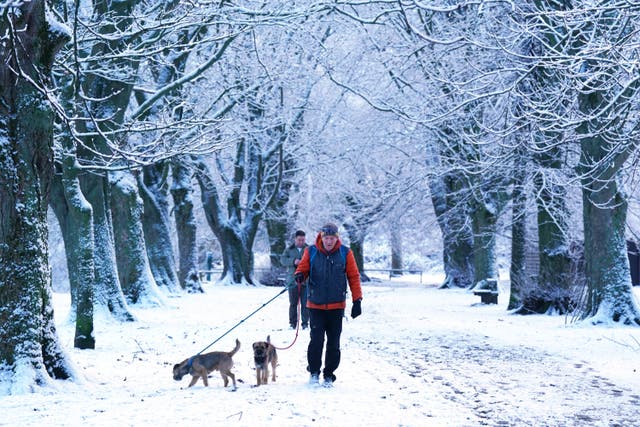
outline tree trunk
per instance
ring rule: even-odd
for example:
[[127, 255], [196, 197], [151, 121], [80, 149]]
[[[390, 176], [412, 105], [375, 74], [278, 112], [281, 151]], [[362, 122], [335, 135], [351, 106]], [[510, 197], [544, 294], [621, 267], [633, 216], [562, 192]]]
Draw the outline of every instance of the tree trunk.
[[436, 177], [429, 179], [430, 192], [435, 213], [443, 238], [443, 261], [445, 276], [445, 280], [439, 288], [448, 288], [457, 287], [466, 288], [473, 285], [474, 272], [473, 245], [473, 235], [463, 201], [464, 195], [467, 191], [463, 179], [453, 173], [449, 173], [442, 179]]
[[221, 221], [218, 202], [215, 190], [201, 169], [197, 175], [201, 190], [201, 197], [206, 219], [211, 229], [219, 241], [223, 260], [223, 270], [219, 282], [234, 284], [253, 284], [252, 276], [254, 259], [252, 250], [255, 232], [245, 235], [237, 234], [244, 228], [231, 221]]
[[174, 203], [175, 220], [178, 240], [179, 258], [179, 279], [181, 287], [190, 293], [202, 293], [203, 291], [200, 281], [199, 275], [197, 246], [196, 235], [196, 222], [194, 214], [192, 179], [192, 171], [188, 168], [183, 159], [174, 159], [171, 164], [173, 177], [171, 191]]
[[[127, 0], [114, 2], [92, 2], [92, 31], [98, 34], [90, 48], [87, 60], [81, 64], [81, 75], [77, 77], [79, 87], [74, 90], [74, 105], [87, 109], [74, 113], [81, 119], [74, 122], [82, 143], [78, 148], [78, 158], [88, 164], [102, 165], [105, 158], [114, 159], [114, 154], [107, 138], [111, 138], [114, 131], [121, 129], [130, 101], [135, 79], [141, 59], [123, 54], [131, 43], [136, 44], [136, 35], [130, 34], [124, 43], [122, 36], [135, 21], [132, 12], [138, 4], [137, 0]], [[94, 254], [96, 276], [94, 309], [111, 315], [120, 320], [127, 321], [135, 320], [129, 310], [119, 282], [115, 249], [113, 223], [111, 215], [111, 201], [107, 174], [103, 171], [95, 170], [80, 176], [82, 192], [90, 203], [93, 211], [95, 247]], [[117, 70], [117, 76], [105, 74], [104, 70]], [[100, 64], [92, 62], [101, 57]]]
[[74, 347], [82, 349], [95, 349], [95, 339], [93, 335], [93, 316], [95, 269], [94, 264], [94, 253], [93, 216], [91, 206], [86, 200], [80, 189], [80, 185], [74, 165], [75, 155], [71, 158], [67, 153], [63, 161], [63, 166], [59, 174], [54, 175], [50, 204], [58, 220], [64, 241], [69, 279], [71, 298], [71, 312], [75, 319], [76, 326], [75, 330]]
[[95, 298], [94, 309], [110, 313], [120, 321], [133, 321], [134, 317], [129, 311], [125, 298], [120, 286], [117, 269], [112, 220], [110, 212], [110, 201], [107, 178], [102, 174], [95, 172], [82, 175], [80, 180], [83, 193], [92, 206], [94, 223], [93, 223], [95, 243], [94, 249], [95, 277]]
[[139, 195], [136, 179], [130, 171], [121, 171], [109, 173], [111, 201], [111, 212], [113, 219], [114, 241], [117, 248], [116, 259], [120, 285], [128, 303], [135, 304], [142, 303], [156, 305], [162, 305], [162, 299], [150, 270], [142, 226], [142, 201]]
[[[289, 237], [293, 235], [296, 221], [298, 217], [298, 211], [297, 207], [293, 207], [293, 212], [288, 212], [287, 209], [292, 191], [298, 191], [296, 178], [297, 164], [293, 157], [290, 154], [285, 156], [283, 177], [277, 195], [273, 200], [269, 208], [268, 215], [265, 219], [266, 227], [270, 245], [270, 259], [272, 268], [285, 268], [281, 265], [280, 256], [286, 248]], [[299, 119], [302, 120], [300, 115]]]
[[13, 110], [13, 119], [6, 120], [7, 116], [3, 112], [0, 129], [0, 162], [3, 166], [0, 170], [0, 216], [2, 220], [0, 235], [0, 346], [0, 363], [12, 371], [11, 395], [32, 391], [36, 385], [46, 385], [48, 378], [65, 379], [72, 375], [59, 343], [55, 327], [51, 302], [51, 287], [48, 260], [46, 207], [52, 168], [51, 134], [52, 126], [50, 110], [42, 107], [47, 104], [32, 87], [25, 82], [14, 83], [14, 97], [2, 96], [2, 102], [13, 101], [7, 105]]
[[273, 269], [282, 269], [283, 267], [280, 260], [280, 256], [284, 251], [287, 245], [287, 238], [290, 228], [285, 217], [283, 219], [279, 214], [277, 217], [273, 217], [265, 220], [267, 232], [269, 238], [270, 254], [270, 264]]
[[[624, 194], [619, 189], [614, 175], [618, 174], [614, 163], [606, 162], [612, 166], [607, 173], [597, 174], [599, 180], [589, 177], [583, 178], [583, 204], [585, 271], [587, 286], [586, 305], [583, 312], [583, 318], [588, 318], [593, 324], [614, 322], [630, 325], [640, 325], [640, 308], [633, 294], [625, 234], [628, 203]], [[607, 143], [598, 137], [586, 137], [582, 143], [582, 164], [592, 161], [596, 162], [605, 157]]]
[[392, 268], [391, 276], [402, 276], [403, 272], [402, 243], [402, 232], [399, 227], [392, 224], [390, 230], [391, 258], [391, 270]]
[[358, 268], [360, 273], [361, 281], [363, 282], [367, 282], [371, 280], [366, 274], [364, 268], [364, 257], [363, 253], [364, 239], [365, 232], [363, 231], [361, 227], [357, 227], [347, 223], [345, 223], [344, 226], [346, 230], [349, 237], [349, 246], [352, 251]]
[[150, 267], [154, 278], [158, 286], [172, 293], [181, 292], [176, 270], [174, 250], [171, 238], [168, 204], [168, 185], [167, 181], [168, 167], [166, 162], [144, 167], [144, 177], [139, 179], [139, 188], [144, 204], [144, 209], [142, 217], [145, 240]]
[[526, 212], [527, 196], [525, 187], [526, 179], [525, 167], [517, 167], [514, 173], [514, 180], [512, 198], [512, 226], [510, 276], [510, 296], [507, 310], [513, 310], [519, 308], [522, 304], [523, 297], [522, 293], [526, 282], [526, 248], [527, 242], [526, 238], [527, 218]]
[[[624, 94], [611, 91], [609, 73], [600, 72], [599, 63], [593, 59], [583, 65], [598, 78], [590, 79], [588, 88], [577, 97], [580, 112], [586, 119], [578, 127], [576, 132], [580, 139], [581, 154], [579, 171], [582, 177], [585, 277], [587, 288], [586, 302], [582, 316], [594, 324], [615, 322], [630, 325], [640, 325], [640, 308], [633, 292], [625, 235], [628, 204], [627, 196], [618, 186], [625, 178], [621, 171], [630, 156], [636, 151], [635, 141], [629, 141], [623, 131], [626, 124], [609, 121], [609, 117], [627, 117], [630, 101], [637, 98], [639, 86], [636, 79], [625, 88]], [[600, 114], [604, 108], [607, 112], [606, 118]], [[609, 14], [617, 14], [614, 8]]]
[[229, 227], [224, 227], [220, 232], [216, 234], [220, 242], [223, 259], [223, 271], [219, 280], [220, 282], [232, 284], [239, 284], [244, 283], [249, 284], [253, 284], [252, 271], [253, 273], [253, 253], [251, 249], [253, 241], [249, 247], [244, 241]]
[[[93, 209], [82, 192], [79, 176], [81, 170], [77, 161], [77, 143], [68, 126], [61, 122], [60, 131], [56, 137], [62, 147], [60, 165], [56, 165], [58, 170], [54, 177], [50, 204], [57, 218], [64, 242], [71, 297], [71, 317], [75, 319], [74, 347], [81, 349], [95, 349], [94, 325], [95, 283], [96, 274], [95, 265], [95, 240], [93, 228]], [[57, 79], [56, 83], [61, 90], [58, 98], [67, 115], [72, 116], [77, 113], [76, 105], [73, 101], [77, 88], [73, 85], [79, 81], [69, 75]]]
[[474, 282], [473, 289], [485, 289], [490, 279], [498, 279], [496, 251], [496, 224], [498, 218], [494, 208], [489, 209], [484, 201], [477, 201], [472, 203], [471, 219], [474, 236]]
[[[273, 199], [278, 193], [281, 180], [282, 162], [282, 148], [281, 141], [274, 144], [269, 151], [271, 155], [265, 156], [261, 146], [254, 141], [241, 140], [237, 143], [233, 169], [233, 178], [224, 207], [221, 201], [217, 186], [211, 170], [201, 157], [196, 163], [196, 174], [201, 190], [201, 198], [207, 222], [220, 243], [223, 261], [223, 271], [220, 281], [232, 284], [253, 283], [254, 258], [252, 250], [258, 227], [264, 215], [266, 207], [272, 205]], [[280, 173], [271, 174], [272, 167]]]
[[366, 281], [370, 280], [364, 272], [364, 267], [363, 246], [363, 242], [355, 241], [351, 241], [349, 245], [353, 253], [357, 265], [361, 275], [361, 280]]
[[549, 184], [541, 185], [538, 175], [534, 179], [536, 189], [538, 210], [537, 214], [538, 226], [539, 256], [540, 262], [537, 288], [530, 294], [525, 295], [523, 308], [537, 313], [543, 313], [553, 310], [560, 314], [568, 313], [574, 306], [571, 289], [571, 276], [570, 272], [571, 260], [568, 251], [569, 245], [566, 238], [568, 230], [566, 223], [568, 212], [565, 203], [566, 190], [557, 184], [549, 188]]
[[48, 266], [47, 225], [47, 209], [53, 165], [53, 116], [46, 97], [31, 83], [48, 81], [52, 60], [64, 41], [63, 34], [49, 31], [44, 1], [34, 0], [26, 3], [18, 3], [0, 17], [0, 34], [7, 35], [0, 46], [0, 178], [0, 298], [0, 368], [9, 393], [18, 394], [32, 391], [38, 386], [44, 386], [52, 379], [67, 379], [72, 377], [72, 371], [61, 348], [55, 327], [51, 295], [51, 278]]
[[[544, 176], [550, 172], [557, 172], [562, 168], [565, 155], [558, 144], [553, 148], [548, 148], [535, 156], [536, 172], [533, 178], [537, 203], [538, 243], [540, 264], [537, 285], [523, 292], [523, 304], [520, 310], [520, 314], [554, 312], [564, 314], [576, 307], [572, 290], [571, 259], [568, 252], [570, 244], [567, 240], [568, 230], [567, 220], [569, 213], [565, 203], [566, 193], [564, 186], [554, 182], [554, 175]], [[550, 140], [554, 141], [553, 135], [547, 135], [546, 141]]]
[[[200, 193], [206, 219], [212, 232], [218, 239], [222, 255], [223, 270], [219, 282], [234, 284], [253, 284], [253, 244], [261, 217], [261, 212], [247, 209], [243, 222], [239, 196], [237, 192], [228, 197], [226, 209], [229, 215], [225, 217], [213, 177], [206, 164], [201, 159], [197, 164], [196, 175], [200, 189]], [[237, 151], [243, 151], [240, 147]]]

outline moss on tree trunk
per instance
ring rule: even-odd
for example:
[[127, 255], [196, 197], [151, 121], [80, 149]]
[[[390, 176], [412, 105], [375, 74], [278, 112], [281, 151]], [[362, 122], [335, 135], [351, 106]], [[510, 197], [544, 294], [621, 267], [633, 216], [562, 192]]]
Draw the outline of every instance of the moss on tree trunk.
[[95, 273], [94, 264], [94, 244], [92, 210], [90, 205], [81, 193], [80, 186], [73, 163], [73, 159], [63, 159], [63, 167], [58, 174], [54, 177], [50, 204], [58, 220], [64, 241], [72, 302], [71, 307], [72, 312], [75, 316], [76, 327], [75, 331], [74, 346], [81, 349], [90, 349], [95, 348], [95, 339], [93, 335], [93, 314]]

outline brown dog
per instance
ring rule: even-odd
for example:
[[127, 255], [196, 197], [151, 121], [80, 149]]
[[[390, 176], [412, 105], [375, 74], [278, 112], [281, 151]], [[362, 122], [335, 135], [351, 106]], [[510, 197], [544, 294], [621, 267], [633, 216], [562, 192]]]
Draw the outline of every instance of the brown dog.
[[271, 365], [272, 371], [272, 381], [276, 382], [276, 367], [278, 360], [276, 349], [270, 342], [270, 336], [268, 336], [266, 341], [262, 341], [254, 342], [253, 345], [254, 359], [256, 371], [257, 386], [268, 383], [269, 371], [268, 366]]
[[219, 371], [224, 382], [224, 387], [227, 387], [229, 376], [232, 380], [233, 384], [233, 390], [236, 390], [236, 381], [235, 376], [231, 371], [233, 364], [232, 356], [240, 349], [240, 342], [236, 338], [236, 344], [234, 349], [229, 352], [223, 352], [219, 351], [196, 355], [173, 366], [173, 376], [174, 380], [179, 381], [187, 374], [191, 374], [193, 377], [188, 387], [192, 386], [197, 382], [199, 378], [202, 378], [204, 386], [208, 386], [207, 375], [215, 370]]

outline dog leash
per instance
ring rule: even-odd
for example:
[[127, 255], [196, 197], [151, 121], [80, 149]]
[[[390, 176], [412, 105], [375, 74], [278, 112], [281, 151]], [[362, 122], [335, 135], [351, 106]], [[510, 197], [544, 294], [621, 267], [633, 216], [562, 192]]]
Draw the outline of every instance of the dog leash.
[[278, 347], [274, 345], [274, 348], [278, 350], [286, 350], [290, 349], [294, 345], [297, 340], [299, 333], [300, 326], [301, 320], [301, 284], [297, 283], [298, 294], [297, 301], [297, 317], [296, 332], [293, 340], [288, 346], [284, 347]]
[[[283, 290], [269, 300], [263, 304], [232, 327], [223, 334], [189, 359], [192, 360], [195, 356], [199, 355], [215, 344], [232, 331], [273, 301], [285, 292], [289, 290], [290, 286], [285, 286]], [[300, 285], [298, 285], [298, 323], [296, 331], [296, 335], [292, 343], [288, 346], [281, 349], [283, 350], [291, 348], [296, 341], [298, 336], [298, 332], [300, 321]], [[281, 348], [275, 347], [279, 350]]]

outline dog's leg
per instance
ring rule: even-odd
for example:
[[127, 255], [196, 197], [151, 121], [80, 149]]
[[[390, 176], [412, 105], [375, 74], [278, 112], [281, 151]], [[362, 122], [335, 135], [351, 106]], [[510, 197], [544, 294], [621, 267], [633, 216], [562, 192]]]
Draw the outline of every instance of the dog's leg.
[[235, 375], [230, 371], [228, 371], [227, 374], [232, 380], [233, 387], [233, 391], [235, 391], [237, 389]]
[[208, 373], [206, 369], [203, 369], [203, 371], [201, 371], [200, 376], [202, 377], [204, 384], [205, 387], [208, 387]]
[[262, 385], [261, 384], [261, 370], [260, 368], [256, 368], [256, 386]]
[[262, 372], [263, 377], [262, 379], [262, 383], [266, 385], [268, 382], [269, 373], [268, 366], [269, 365], [265, 364], [265, 367]]
[[222, 371], [220, 373], [223, 380], [224, 386], [225, 387], [229, 386], [228, 385], [228, 380], [227, 373], [226, 373]]
[[272, 365], [272, 381], [275, 382], [276, 380], [276, 361], [274, 360], [271, 365]]
[[189, 384], [188, 387], [192, 387], [197, 382], [199, 378], [199, 374], [198, 376], [193, 376], [192, 379]]

